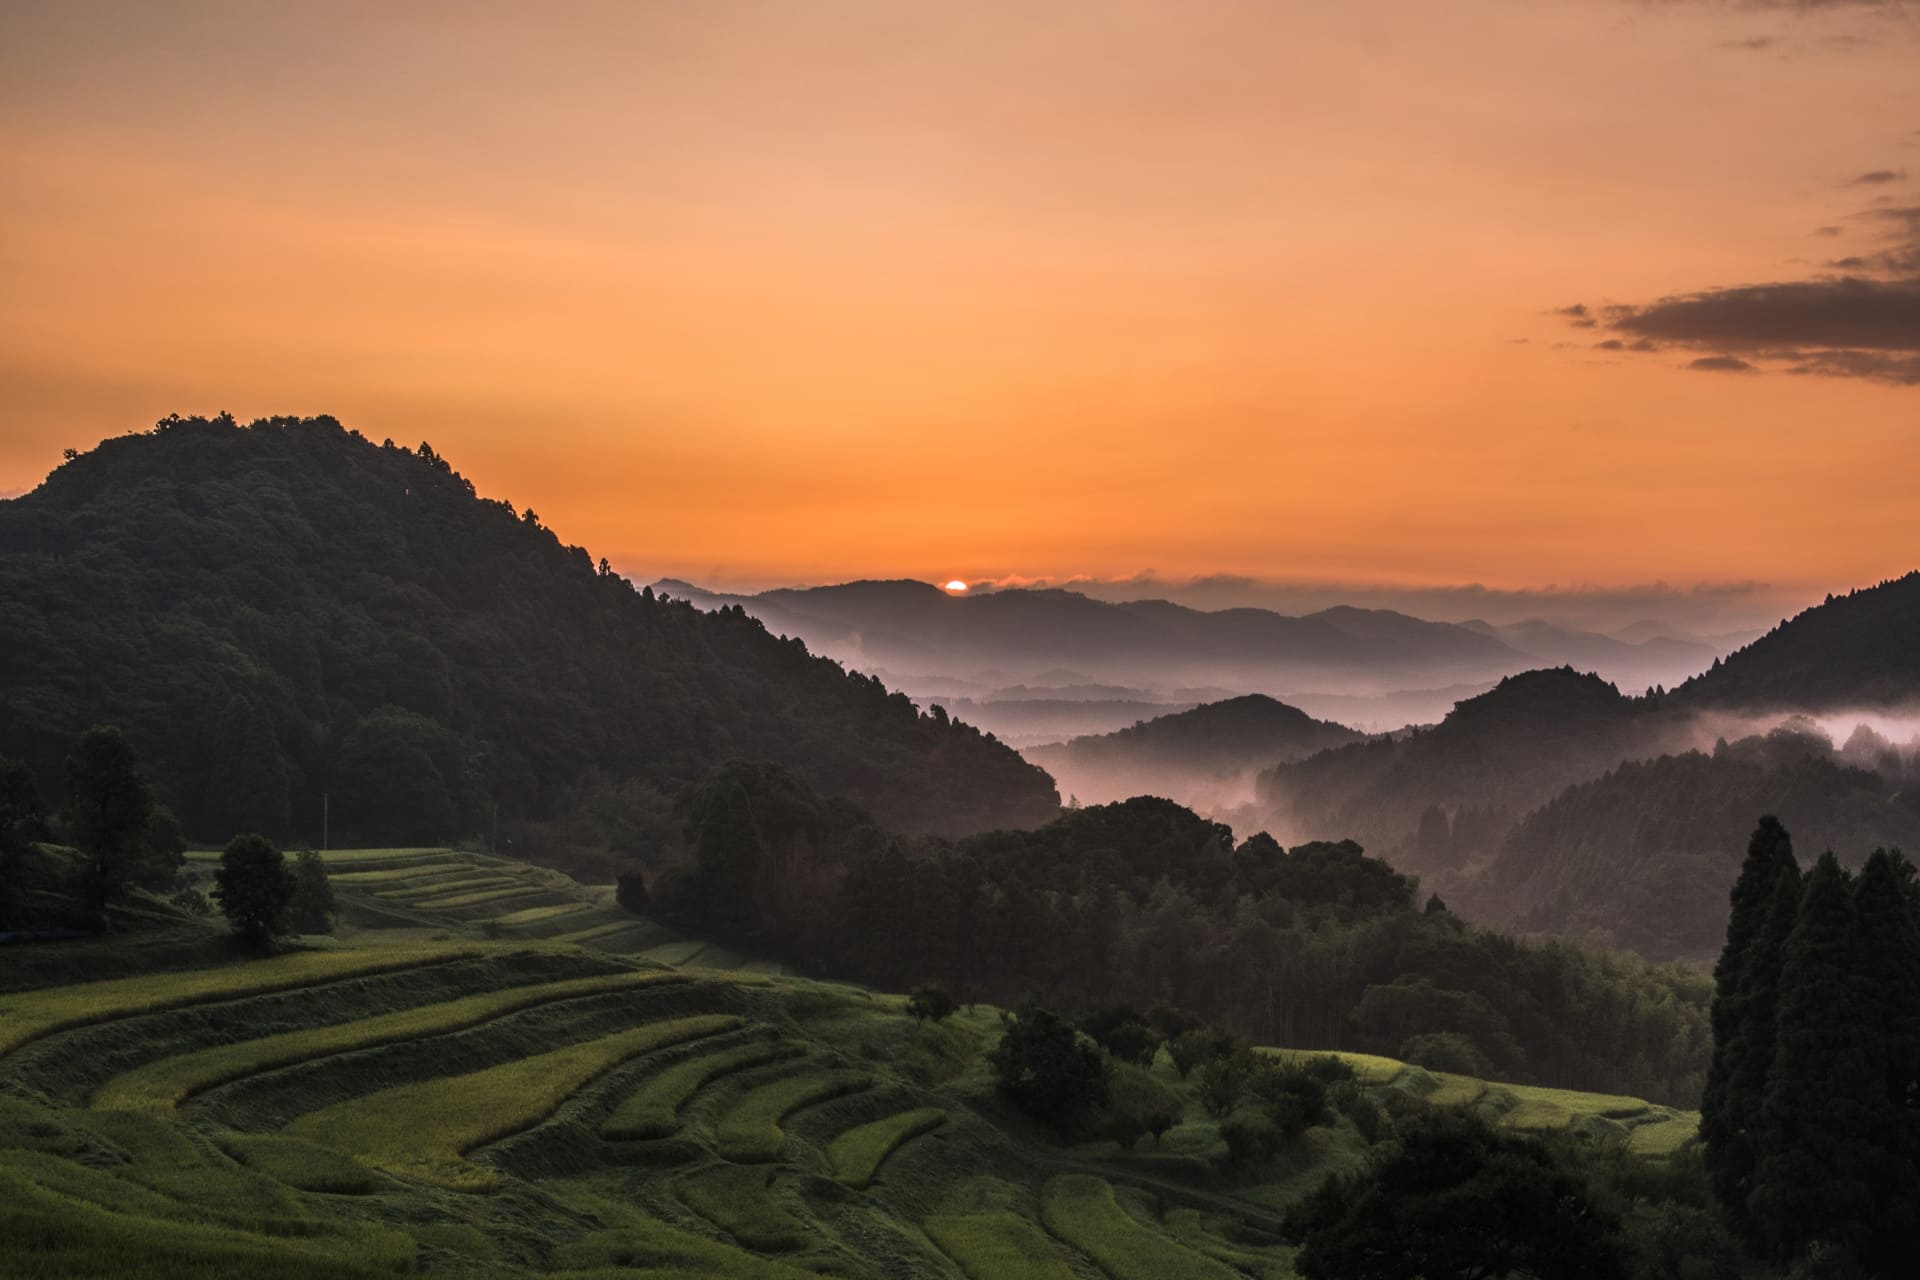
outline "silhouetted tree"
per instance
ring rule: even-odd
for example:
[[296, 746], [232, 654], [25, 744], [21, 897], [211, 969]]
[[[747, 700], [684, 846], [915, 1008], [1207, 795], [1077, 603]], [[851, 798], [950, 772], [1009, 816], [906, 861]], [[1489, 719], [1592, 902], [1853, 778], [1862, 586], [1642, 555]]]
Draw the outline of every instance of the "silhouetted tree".
[[1797, 891], [1777, 903], [1783, 881], [1797, 887], [1799, 874], [1788, 833], [1775, 816], [1762, 816], [1749, 842], [1742, 870], [1733, 888], [1725, 944], [1715, 969], [1715, 996], [1710, 1015], [1714, 1046], [1701, 1108], [1701, 1131], [1706, 1165], [1717, 1197], [1736, 1236], [1754, 1238], [1747, 1203], [1756, 1161], [1761, 1107], [1773, 1051], [1777, 978], [1786, 934], [1798, 905]]
[[991, 1056], [1001, 1092], [1023, 1111], [1046, 1124], [1069, 1131], [1080, 1127], [1108, 1101], [1109, 1089], [1105, 1066], [1099, 1049], [1081, 1038], [1074, 1026], [1049, 1010], [1030, 1004], [1011, 1016], [1011, 1023]]
[[1897, 851], [1880, 849], [1869, 857], [1856, 880], [1854, 907], [1862, 972], [1871, 1005], [1870, 1024], [1882, 1047], [1886, 1071], [1884, 1085], [1874, 1100], [1881, 1116], [1873, 1134], [1878, 1157], [1872, 1179], [1876, 1201], [1872, 1235], [1864, 1259], [1870, 1271], [1889, 1276], [1920, 1257], [1920, 880], [1913, 865]]
[[1886, 1082], [1884, 1045], [1874, 1021], [1874, 999], [1868, 988], [1850, 878], [1830, 851], [1823, 854], [1808, 877], [1780, 971], [1776, 1043], [1762, 1108], [1757, 1163], [1748, 1207], [1777, 1259], [1803, 1258], [1816, 1243], [1841, 1249], [1858, 1260], [1868, 1254], [1872, 1237], [1878, 1132], [1885, 1110], [1874, 1105]]
[[253, 947], [265, 950], [275, 939], [290, 933], [289, 910], [295, 891], [295, 879], [279, 850], [265, 837], [255, 834], [235, 835], [222, 852], [212, 895], [238, 937]]
[[311, 849], [298, 853], [292, 872], [293, 890], [288, 906], [288, 916], [291, 932], [302, 935], [329, 934], [334, 931], [338, 912], [338, 907], [323, 858]]
[[917, 1022], [932, 1021], [937, 1024], [953, 1013], [957, 1006], [953, 996], [941, 985], [928, 983], [918, 986], [911, 993], [906, 1006], [908, 1012]]
[[103, 922], [106, 905], [121, 894], [136, 875], [155, 803], [132, 746], [117, 727], [96, 725], [81, 736], [67, 758], [67, 829], [72, 843], [87, 857], [84, 885], [86, 907]]
[[644, 915], [648, 909], [650, 897], [643, 872], [636, 868], [618, 872], [615, 884], [615, 901], [622, 909], [636, 915]]
[[0, 929], [14, 923], [19, 908], [21, 862], [30, 844], [45, 833], [40, 799], [32, 773], [22, 762], [0, 756]]

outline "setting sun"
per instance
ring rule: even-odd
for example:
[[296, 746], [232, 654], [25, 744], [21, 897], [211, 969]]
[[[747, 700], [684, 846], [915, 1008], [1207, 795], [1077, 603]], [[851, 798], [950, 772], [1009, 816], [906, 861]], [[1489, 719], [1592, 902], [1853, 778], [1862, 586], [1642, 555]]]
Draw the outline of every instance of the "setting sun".
[[944, 584], [944, 590], [956, 594], [965, 592], [969, 590], [969, 585], [963, 580], [953, 579]]

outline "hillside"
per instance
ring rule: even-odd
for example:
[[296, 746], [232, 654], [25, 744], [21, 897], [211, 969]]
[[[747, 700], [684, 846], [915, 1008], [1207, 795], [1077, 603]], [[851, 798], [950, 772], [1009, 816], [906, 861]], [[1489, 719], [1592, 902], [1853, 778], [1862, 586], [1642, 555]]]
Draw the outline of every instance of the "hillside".
[[1799, 614], [1673, 691], [1676, 701], [1689, 707], [1811, 711], [1908, 707], [1920, 697], [1920, 570], [1828, 600]]
[[1082, 737], [1063, 743], [1026, 748], [1023, 755], [1052, 774], [1061, 791], [1087, 803], [1102, 803], [1139, 794], [1163, 795], [1197, 808], [1210, 809], [1246, 802], [1252, 771], [1361, 739], [1362, 735], [1341, 725], [1315, 719], [1300, 710], [1261, 694], [1204, 704], [1187, 711], [1143, 721], [1110, 734]]
[[1777, 814], [1802, 851], [1832, 849], [1852, 866], [1878, 846], [1920, 849], [1920, 757], [1891, 750], [1873, 753], [1879, 773], [1858, 767], [1822, 737], [1778, 730], [1703, 753], [1698, 751], [1623, 764], [1599, 778], [1570, 788], [1522, 821], [1478, 874], [1458, 888], [1448, 885], [1449, 900], [1471, 916], [1508, 927], [1589, 937], [1654, 958], [1712, 959], [1720, 949], [1727, 927], [1728, 897], [1757, 814]]
[[243, 428], [226, 419], [168, 419], [152, 432], [113, 439], [59, 467], [36, 491], [0, 505], [0, 751], [27, 760], [49, 799], [58, 799], [64, 752], [94, 722], [120, 723], [190, 832], [219, 841], [240, 828], [318, 841], [325, 795], [335, 836], [421, 843], [586, 809], [594, 794], [641, 783], [663, 798], [736, 755], [782, 760], [901, 830], [951, 833], [1045, 821], [1058, 802], [1047, 778], [999, 743], [771, 634], [737, 609], [707, 613], [639, 591], [509, 503], [485, 498], [433, 451], [374, 444], [329, 418], [265, 420]]
[[1403, 735], [1344, 746], [1268, 770], [1258, 778], [1257, 799], [1273, 829], [1301, 839], [1353, 838], [1407, 870], [1429, 872], [1453, 866], [1569, 785], [1591, 778], [1623, 760], [1692, 745], [1686, 717], [1666, 714], [1625, 696], [1596, 676], [1561, 667], [1508, 677], [1489, 692], [1461, 701], [1440, 724]]
[[[347, 944], [266, 959], [0, 995], [0, 1221], [10, 1264], [38, 1277], [362, 1277], [394, 1274], [739, 1277], [769, 1280], [1113, 1276], [1120, 1280], [1293, 1276], [1284, 1215], [1330, 1173], [1360, 1170], [1376, 1144], [1435, 1108], [1468, 1108], [1506, 1130], [1578, 1133], [1623, 1155], [1593, 1174], [1688, 1184], [1687, 1165], [1667, 1158], [1691, 1144], [1698, 1118], [1636, 1099], [1504, 1085], [1378, 1058], [1349, 1057], [1358, 1079], [1278, 1163], [1223, 1172], [1222, 1128], [1163, 1052], [1147, 1073], [1183, 1114], [1159, 1140], [1062, 1142], [1025, 1119], [995, 1092], [988, 1056], [1004, 1027], [985, 1005], [924, 1026], [907, 1017], [900, 997], [786, 977], [640, 963], [561, 944], [491, 943], [468, 934], [422, 943], [372, 931]], [[1659, 1215], [1634, 1211], [1629, 1238], [1658, 1229]]]

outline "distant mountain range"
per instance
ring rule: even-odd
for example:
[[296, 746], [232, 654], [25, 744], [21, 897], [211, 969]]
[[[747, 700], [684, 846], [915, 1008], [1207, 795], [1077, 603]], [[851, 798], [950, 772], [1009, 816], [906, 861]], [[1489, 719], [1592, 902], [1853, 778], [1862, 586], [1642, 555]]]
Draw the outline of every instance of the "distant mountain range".
[[[938, 700], [964, 718], [1023, 747], [1044, 741], [1045, 729], [1032, 726], [1032, 708], [1010, 713], [1002, 702], [1045, 700], [1088, 704], [1048, 719], [1056, 737], [1110, 731], [1139, 707], [1102, 711], [1097, 702], [1161, 703], [1167, 712], [1254, 691], [1377, 730], [1443, 711], [1461, 691], [1482, 691], [1503, 676], [1534, 668], [1572, 664], [1634, 690], [1676, 683], [1703, 670], [1732, 645], [1680, 637], [1648, 624], [1644, 635], [1615, 637], [1537, 622], [1504, 626], [1430, 621], [1388, 610], [1339, 606], [1298, 618], [1256, 608], [1204, 611], [1160, 600], [1110, 603], [1061, 589], [952, 593], [917, 581], [869, 581], [741, 595], [719, 594], [679, 580], [662, 580], [653, 589], [708, 610], [737, 605], [778, 633], [800, 637], [810, 648], [896, 684], [917, 698]], [[1125, 689], [1110, 699], [1086, 696], [1089, 685]], [[1207, 697], [1181, 697], [1180, 688], [1215, 690]]]

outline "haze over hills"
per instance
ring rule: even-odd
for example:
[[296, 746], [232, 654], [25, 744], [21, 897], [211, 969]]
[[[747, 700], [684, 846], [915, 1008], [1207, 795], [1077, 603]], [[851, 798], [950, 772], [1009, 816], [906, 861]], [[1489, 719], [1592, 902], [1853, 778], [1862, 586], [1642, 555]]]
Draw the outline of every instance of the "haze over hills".
[[[1626, 640], [1540, 622], [1507, 627], [1429, 621], [1391, 610], [1336, 606], [1297, 618], [1260, 608], [1200, 610], [1162, 600], [1106, 601], [1058, 588], [953, 593], [916, 581], [867, 581], [739, 595], [712, 592], [678, 580], [662, 580], [654, 589], [708, 609], [738, 605], [779, 634], [791, 635], [856, 669], [875, 673], [921, 700], [933, 699], [1018, 746], [1106, 731], [1140, 718], [1138, 706], [1102, 710], [1094, 698], [1048, 695], [1047, 686], [1116, 685], [1138, 692], [1114, 701], [1161, 703], [1165, 713], [1243, 693], [1262, 693], [1372, 732], [1439, 717], [1458, 697], [1484, 690], [1504, 675], [1571, 662], [1631, 689], [1673, 684], [1702, 670], [1729, 647], [1660, 634]], [[1032, 708], [1009, 710], [1003, 703], [1050, 697], [1077, 702], [1036, 726]], [[1008, 685], [1024, 688], [1018, 700], [994, 692]], [[1181, 696], [1196, 686], [1218, 691], [1208, 697]]]
[[1220, 816], [1252, 801], [1252, 772], [1264, 765], [1304, 757], [1320, 750], [1360, 740], [1362, 736], [1345, 726], [1312, 718], [1304, 712], [1261, 694], [1251, 694], [1138, 723], [1113, 733], [1023, 749], [1022, 755], [1052, 774], [1062, 793], [1085, 803], [1105, 803], [1143, 794], [1166, 796], [1200, 812]]
[[329, 418], [264, 420], [245, 428], [225, 419], [168, 419], [152, 432], [114, 438], [58, 467], [36, 491], [0, 506], [0, 754], [26, 759], [50, 797], [61, 794], [62, 759], [77, 735], [95, 722], [118, 722], [192, 835], [223, 839], [237, 829], [318, 840], [326, 795], [334, 834], [416, 843], [477, 831], [592, 811], [610, 839], [644, 846], [670, 825], [670, 795], [726, 758], [748, 754], [790, 763], [828, 794], [850, 798], [900, 830], [953, 833], [1046, 821], [1058, 804], [1050, 780], [1003, 745], [775, 636], [737, 610], [705, 613], [634, 588], [509, 503], [483, 498], [434, 451], [375, 444]]

